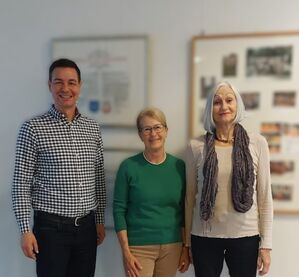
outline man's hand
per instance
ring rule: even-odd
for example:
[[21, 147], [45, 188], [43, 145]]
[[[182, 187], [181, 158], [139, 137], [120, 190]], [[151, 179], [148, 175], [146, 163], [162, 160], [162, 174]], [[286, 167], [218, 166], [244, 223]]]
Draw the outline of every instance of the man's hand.
[[97, 238], [97, 245], [100, 245], [103, 241], [105, 237], [105, 231], [104, 224], [96, 224]]
[[31, 232], [25, 232], [27, 233], [23, 233], [21, 237], [21, 247], [23, 252], [25, 256], [34, 260], [36, 260], [36, 254], [39, 253], [38, 248], [37, 239], [36, 241], [35, 235]]

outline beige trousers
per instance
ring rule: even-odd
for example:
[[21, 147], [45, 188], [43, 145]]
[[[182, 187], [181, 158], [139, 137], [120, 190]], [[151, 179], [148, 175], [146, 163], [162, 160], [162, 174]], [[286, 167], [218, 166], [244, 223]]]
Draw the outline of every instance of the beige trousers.
[[140, 277], [175, 277], [179, 263], [180, 258], [182, 249], [182, 243], [180, 242], [178, 243], [165, 244], [157, 245], [130, 246], [130, 250], [133, 255], [138, 259], [142, 266], [142, 270], [140, 272]]

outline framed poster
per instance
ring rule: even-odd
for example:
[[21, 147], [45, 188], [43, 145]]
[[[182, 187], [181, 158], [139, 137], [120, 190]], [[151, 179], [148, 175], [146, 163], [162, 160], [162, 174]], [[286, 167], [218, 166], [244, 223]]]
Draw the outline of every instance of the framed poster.
[[78, 106], [81, 112], [89, 117], [93, 118], [100, 122], [102, 126], [123, 127], [129, 127], [134, 126], [136, 116], [140, 110], [147, 105], [147, 93], [148, 88], [147, 84], [148, 66], [148, 38], [145, 36], [108, 36], [106, 37], [74, 38], [61, 38], [52, 40], [52, 59], [67, 58], [74, 60], [78, 65], [81, 71], [82, 79], [82, 84], [81, 95], [78, 102]]
[[127, 158], [136, 154], [141, 151], [136, 150], [136, 151], [129, 149], [105, 149], [104, 153], [105, 167], [105, 178], [106, 182], [107, 200], [107, 204], [105, 214], [105, 228], [112, 229], [114, 228], [113, 211], [113, 200], [114, 188], [117, 171], [121, 162]]
[[202, 116], [206, 101], [206, 97], [217, 82], [227, 81], [233, 84], [240, 92], [246, 108], [246, 118], [242, 123], [249, 132], [260, 133], [266, 137], [269, 145], [271, 160], [272, 189], [275, 213], [288, 214], [299, 214], [299, 97], [298, 93], [299, 73], [299, 31], [287, 32], [255, 33], [195, 36], [192, 40], [192, 63], [190, 113], [189, 137], [195, 137], [204, 133], [202, 121]]

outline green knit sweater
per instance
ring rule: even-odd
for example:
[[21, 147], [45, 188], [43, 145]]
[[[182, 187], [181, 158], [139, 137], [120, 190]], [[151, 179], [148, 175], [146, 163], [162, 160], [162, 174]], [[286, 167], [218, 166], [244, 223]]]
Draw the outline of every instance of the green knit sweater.
[[115, 228], [116, 232], [127, 229], [129, 245], [139, 245], [162, 244], [178, 242], [182, 241], [181, 234], [181, 229], [184, 224], [183, 216], [184, 212], [185, 176], [185, 166], [183, 161], [167, 153], [166, 159], [162, 164], [154, 165], [145, 160], [142, 152], [123, 161], [120, 166], [116, 178], [114, 196], [113, 209]]

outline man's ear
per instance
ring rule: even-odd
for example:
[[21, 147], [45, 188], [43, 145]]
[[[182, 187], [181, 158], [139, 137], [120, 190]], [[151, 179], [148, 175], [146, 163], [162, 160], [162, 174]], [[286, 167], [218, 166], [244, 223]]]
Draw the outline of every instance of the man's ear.
[[50, 87], [51, 89], [51, 81], [49, 79], [48, 84], [49, 91], [51, 91]]

